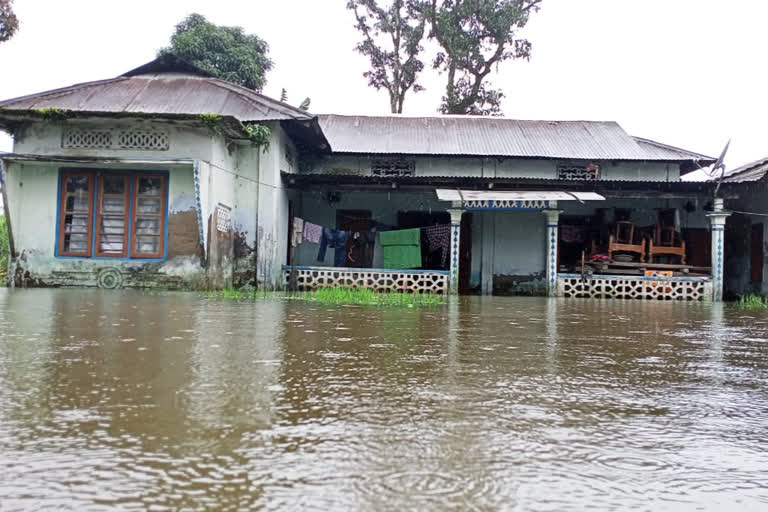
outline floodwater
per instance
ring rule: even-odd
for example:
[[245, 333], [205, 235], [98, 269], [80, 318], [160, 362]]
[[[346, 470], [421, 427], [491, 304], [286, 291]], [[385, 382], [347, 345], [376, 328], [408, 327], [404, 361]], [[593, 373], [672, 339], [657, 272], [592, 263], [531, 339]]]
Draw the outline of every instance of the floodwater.
[[768, 314], [719, 305], [623, 301], [553, 300], [530, 298], [474, 298], [432, 309], [380, 309], [326, 306], [286, 300], [231, 301], [201, 298], [194, 294], [149, 295], [75, 290], [0, 290], [0, 510], [554, 510], [768, 510]]

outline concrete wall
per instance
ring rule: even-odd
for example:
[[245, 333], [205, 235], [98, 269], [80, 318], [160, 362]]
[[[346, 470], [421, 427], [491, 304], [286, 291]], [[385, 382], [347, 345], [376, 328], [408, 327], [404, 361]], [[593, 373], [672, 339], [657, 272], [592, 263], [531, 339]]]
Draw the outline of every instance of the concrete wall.
[[[247, 142], [232, 142], [205, 129], [180, 123], [131, 119], [95, 120], [70, 120], [64, 123], [37, 123], [17, 134], [13, 152], [24, 154], [127, 159], [158, 163], [105, 164], [11, 163], [6, 170], [9, 200], [19, 262], [20, 285], [98, 285], [98, 273], [106, 267], [116, 268], [124, 275], [124, 286], [202, 287], [220, 288], [235, 285], [255, 284], [256, 253], [259, 237], [259, 215], [263, 213], [269, 231], [278, 223], [287, 225], [287, 202], [284, 191], [275, 191], [275, 186], [281, 187], [280, 170], [286, 167], [285, 147], [289, 142], [276, 123], [270, 148], [267, 155]], [[147, 262], [139, 260], [100, 260], [85, 258], [54, 258], [59, 168], [63, 167], [139, 170], [160, 170], [169, 172], [168, 259], [162, 262]], [[155, 150], [63, 148], [62, 140], [65, 130], [71, 128], [104, 130], [141, 129], [161, 130], [169, 134], [169, 149], [162, 151]], [[228, 211], [231, 216], [230, 230], [217, 230], [217, 212]], [[264, 188], [259, 186], [262, 158], [266, 163]], [[265, 258], [276, 258], [280, 256], [264, 250]], [[168, 164], [174, 160], [186, 160], [185, 164]], [[281, 213], [286, 220], [280, 222], [274, 218]]]
[[[167, 259], [163, 261], [150, 261], [103, 258], [55, 258], [58, 184], [60, 165], [47, 163], [12, 163], [5, 171], [10, 216], [18, 258], [13, 277], [19, 286], [100, 286], [100, 276], [106, 272], [117, 272], [120, 287], [199, 287], [204, 284], [205, 276], [201, 264], [200, 245], [192, 165], [165, 166], [169, 174]], [[158, 170], [143, 166], [111, 165], [109, 169]], [[82, 169], [101, 168], [95, 165], [77, 165]]]
[[[558, 164], [576, 164], [585, 165], [590, 162], [582, 161], [506, 158], [468, 157], [406, 157], [402, 159], [415, 161], [415, 176], [453, 176], [499, 178], [517, 177], [551, 179], [556, 179]], [[600, 161], [600, 180], [631, 180], [680, 181], [679, 165], [657, 162]], [[372, 159], [380, 157], [349, 155], [334, 155], [320, 159], [311, 173], [370, 175]]]

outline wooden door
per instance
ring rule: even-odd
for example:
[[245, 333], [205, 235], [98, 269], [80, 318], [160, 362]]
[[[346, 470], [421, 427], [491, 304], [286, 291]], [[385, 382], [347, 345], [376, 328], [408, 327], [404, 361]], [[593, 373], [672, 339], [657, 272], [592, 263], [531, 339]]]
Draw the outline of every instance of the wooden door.
[[711, 267], [711, 233], [709, 229], [701, 228], [690, 228], [685, 230], [684, 236], [686, 240], [686, 262], [692, 266]]

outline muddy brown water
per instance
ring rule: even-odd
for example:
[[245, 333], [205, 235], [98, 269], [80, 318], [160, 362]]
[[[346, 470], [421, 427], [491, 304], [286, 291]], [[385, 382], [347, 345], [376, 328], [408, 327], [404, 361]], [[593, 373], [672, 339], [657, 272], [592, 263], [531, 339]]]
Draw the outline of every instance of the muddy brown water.
[[70, 290], [0, 290], [0, 510], [768, 510], [768, 314], [719, 305], [618, 301], [476, 298], [432, 309], [383, 309], [335, 307], [285, 300], [233, 302], [180, 293], [157, 295]]

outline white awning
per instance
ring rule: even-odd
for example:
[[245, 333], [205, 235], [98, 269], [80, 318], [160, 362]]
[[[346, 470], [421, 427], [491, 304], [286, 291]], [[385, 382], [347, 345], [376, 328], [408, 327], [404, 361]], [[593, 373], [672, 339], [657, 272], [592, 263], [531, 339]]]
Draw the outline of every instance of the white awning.
[[571, 200], [582, 201], [605, 200], [605, 197], [593, 192], [540, 191], [505, 191], [483, 190], [436, 189], [438, 199], [444, 201], [483, 201], [487, 200], [500, 201], [566, 201]]

